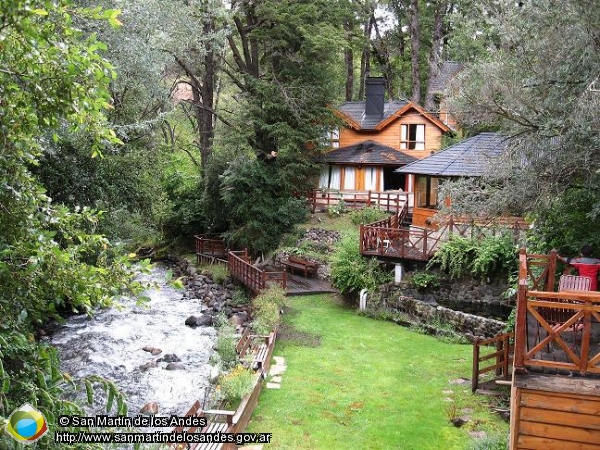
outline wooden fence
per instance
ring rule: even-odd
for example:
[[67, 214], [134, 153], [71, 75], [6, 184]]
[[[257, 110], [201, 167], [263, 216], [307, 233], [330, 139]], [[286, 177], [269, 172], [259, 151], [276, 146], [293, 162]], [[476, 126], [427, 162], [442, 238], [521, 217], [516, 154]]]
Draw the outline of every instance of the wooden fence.
[[386, 211], [393, 212], [397, 212], [407, 208], [409, 194], [397, 192], [355, 191], [321, 190], [317, 189], [312, 191], [308, 199], [311, 211], [314, 213], [318, 210], [326, 209], [333, 206], [337, 206], [341, 204], [346, 208], [351, 209], [361, 209], [365, 207], [378, 207]]
[[[512, 365], [514, 349], [513, 341], [514, 333], [505, 333], [490, 339], [482, 340], [476, 339], [473, 343], [473, 360], [472, 383], [472, 392], [476, 392], [480, 388], [486, 389], [491, 387], [496, 384], [496, 380], [510, 380], [512, 375]], [[482, 347], [490, 347], [494, 347], [494, 351], [486, 354], [482, 356]], [[482, 375], [486, 377], [486, 380], [482, 380]], [[493, 371], [494, 372], [490, 377], [489, 373]]]
[[229, 272], [233, 277], [237, 279], [250, 289], [253, 293], [258, 293], [267, 287], [274, 284], [286, 289], [287, 279], [287, 275], [285, 271], [281, 272], [268, 272], [254, 266], [250, 263], [247, 249], [240, 251], [230, 251], [228, 254], [228, 266]]

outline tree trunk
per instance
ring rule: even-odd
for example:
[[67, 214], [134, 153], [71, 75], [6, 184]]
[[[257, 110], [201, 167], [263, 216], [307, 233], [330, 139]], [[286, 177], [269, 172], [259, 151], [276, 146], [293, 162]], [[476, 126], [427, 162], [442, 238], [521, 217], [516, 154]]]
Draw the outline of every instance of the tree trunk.
[[[368, 18], [364, 25], [364, 29], [365, 43], [361, 57], [361, 65], [360, 82], [359, 93], [358, 97], [360, 100], [364, 99], [365, 93], [365, 79], [369, 76], [370, 70], [371, 44], [371, 39], [370, 39], [373, 23], [373, 14], [371, 13]], [[371, 9], [373, 8], [373, 5], [370, 5]]]
[[354, 68], [352, 42], [352, 37], [354, 25], [349, 20], [344, 27], [347, 33], [347, 46], [344, 52], [344, 55], [346, 67], [346, 80], [345, 97], [346, 101], [353, 101]]
[[421, 88], [419, 64], [420, 38], [419, 33], [418, 4], [418, 0], [410, 0], [408, 17], [409, 21], [409, 29], [411, 41], [411, 49], [412, 95], [411, 100], [416, 103], [420, 103], [421, 92]]
[[434, 19], [432, 35], [432, 44], [429, 57], [429, 70], [427, 84], [427, 88], [424, 107], [428, 110], [433, 111], [435, 107], [434, 98], [434, 94], [432, 90], [432, 83], [435, 77], [438, 73], [443, 47], [443, 19], [447, 11], [447, 0], [438, 0], [435, 6]]

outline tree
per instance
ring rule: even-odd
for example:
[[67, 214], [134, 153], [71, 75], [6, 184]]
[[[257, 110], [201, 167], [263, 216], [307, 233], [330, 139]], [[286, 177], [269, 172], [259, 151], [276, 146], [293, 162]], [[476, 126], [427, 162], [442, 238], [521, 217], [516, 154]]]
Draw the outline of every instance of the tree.
[[[26, 401], [42, 410], [51, 427], [55, 426], [56, 415], [80, 412], [72, 404], [57, 397], [64, 379], [59, 371], [54, 351], [34, 341], [35, 328], [61, 311], [91, 312], [94, 307], [106, 305], [125, 289], [132, 288], [126, 257], [122, 255], [103, 237], [92, 233], [99, 217], [86, 209], [76, 214], [53, 204], [27, 168], [38, 163], [41, 150], [48, 144], [42, 137], [61, 127], [85, 128], [93, 139], [92, 152], [100, 153], [102, 142], [117, 142], [115, 134], [107, 127], [104, 113], [110, 105], [108, 85], [114, 74], [113, 68], [98, 54], [105, 46], [91, 37], [86, 39], [73, 25], [73, 14], [106, 19], [118, 26], [118, 11], [84, 10], [74, 8], [69, 1], [37, 2], [30, 0], [5, 0], [0, 4], [0, 137], [4, 146], [0, 163], [0, 182], [4, 188], [0, 191], [0, 312], [0, 402], [2, 414], [9, 413]], [[58, 447], [50, 436], [45, 436], [41, 445], [45, 448]]]
[[485, 2], [485, 21], [493, 37], [485, 59], [473, 65], [461, 74], [458, 94], [451, 107], [464, 124], [474, 128], [494, 127], [510, 138], [509, 152], [501, 165], [496, 166], [481, 189], [461, 188], [462, 195], [453, 186], [447, 186], [445, 191], [451, 193], [455, 207], [468, 207], [475, 193], [484, 201], [471, 203], [489, 205], [486, 209], [494, 213], [511, 212], [539, 216], [558, 198], [568, 201], [573, 198], [571, 191], [590, 191], [587, 219], [600, 224], [600, 205], [597, 194], [600, 164], [600, 120], [597, 113], [600, 102], [600, 96], [596, 85], [600, 71], [600, 12], [587, 0], [546, 0], [539, 2]]

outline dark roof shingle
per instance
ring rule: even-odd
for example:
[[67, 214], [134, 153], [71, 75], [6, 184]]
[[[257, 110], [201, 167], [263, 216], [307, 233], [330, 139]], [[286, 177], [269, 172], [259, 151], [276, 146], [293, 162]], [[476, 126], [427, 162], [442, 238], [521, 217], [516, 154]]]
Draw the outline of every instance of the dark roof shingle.
[[434, 94], [439, 94], [444, 93], [450, 82], [456, 75], [461, 70], [464, 68], [464, 64], [456, 62], [444, 61], [438, 72], [435, 76], [431, 83], [431, 89]]
[[384, 103], [384, 112], [382, 116], [376, 115], [371, 115], [367, 116], [365, 113], [366, 103], [365, 101], [357, 101], [353, 102], [345, 102], [337, 109], [359, 125], [362, 130], [375, 130], [378, 124], [387, 119], [408, 104], [408, 101], [389, 101]]
[[431, 175], [436, 176], [482, 176], [489, 170], [491, 162], [497, 159], [505, 150], [508, 143], [507, 138], [499, 134], [491, 132], [485, 132], [472, 137], [404, 167], [394, 170], [398, 173]]
[[328, 163], [339, 164], [391, 165], [396, 166], [408, 164], [417, 160], [417, 159], [403, 152], [388, 146], [369, 140], [360, 143], [336, 149], [331, 151], [324, 155], [324, 161]]

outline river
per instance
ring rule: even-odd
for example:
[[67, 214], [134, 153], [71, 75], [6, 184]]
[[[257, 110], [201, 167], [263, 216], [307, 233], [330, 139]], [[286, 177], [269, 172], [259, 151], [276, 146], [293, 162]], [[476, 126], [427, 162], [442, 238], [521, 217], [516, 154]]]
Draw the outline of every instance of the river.
[[[158, 404], [158, 415], [184, 415], [196, 399], [202, 400], [207, 387], [211, 368], [209, 361], [216, 338], [216, 330], [212, 327], [190, 328], [184, 324], [186, 318], [204, 309], [199, 299], [184, 298], [184, 290], [171, 287], [166, 281], [167, 268], [157, 264], [148, 275], [139, 276], [142, 280], [156, 283], [159, 288], [152, 288], [143, 293], [151, 299], [144, 306], [137, 306], [134, 298], [121, 301], [122, 306], [100, 311], [90, 319], [84, 315], [72, 316], [51, 335], [51, 342], [59, 351], [62, 370], [77, 379], [94, 374], [112, 380], [126, 396], [130, 416], [137, 414], [144, 405], [151, 402]], [[91, 407], [86, 407], [88, 414], [103, 414], [105, 406], [103, 395], [99, 395]], [[177, 370], [167, 370], [168, 361], [160, 361], [167, 355], [175, 355], [179, 361]], [[142, 349], [148, 346], [162, 351], [155, 355]], [[84, 388], [77, 396], [83, 401], [86, 397]]]

